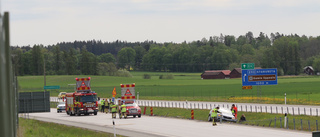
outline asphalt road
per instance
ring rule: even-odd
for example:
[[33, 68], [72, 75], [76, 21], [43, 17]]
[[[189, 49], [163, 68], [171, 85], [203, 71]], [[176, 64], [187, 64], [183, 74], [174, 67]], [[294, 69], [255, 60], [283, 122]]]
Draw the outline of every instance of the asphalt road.
[[309, 137], [313, 134], [310, 132], [298, 131], [283, 129], [250, 126], [234, 124], [223, 123], [213, 127], [211, 122], [207, 122], [201, 121], [180, 119], [149, 116], [143, 116], [140, 118], [134, 118], [130, 117], [127, 119], [112, 119], [111, 114], [99, 113], [95, 117], [94, 115], [84, 116], [70, 116], [65, 113], [57, 113], [55, 109], [51, 109], [51, 112], [37, 113], [30, 113], [28, 118], [32, 118], [44, 121], [52, 122], [57, 123], [86, 128], [89, 129], [113, 133], [113, 120], [115, 123], [115, 129], [117, 134], [135, 137], [169, 136], [172, 137], [193, 137], [197, 136], [202, 137], [216, 136], [231, 137], [237, 136], [238, 137], [303, 137]]
[[[258, 112], [275, 113], [282, 114], [286, 113], [296, 115], [305, 115], [320, 116], [320, 106], [302, 105], [296, 105], [274, 104], [266, 104], [246, 103], [235, 103], [236, 107], [237, 105], [238, 111], [249, 112]], [[218, 106], [227, 108], [231, 108], [232, 103], [228, 102], [208, 102], [186, 101], [173, 101], [153, 100], [136, 100], [140, 107], [141, 106], [165, 107], [183, 108], [192, 109], [211, 109], [214, 107]], [[60, 100], [56, 97], [51, 97], [51, 101], [63, 101], [61, 100]]]

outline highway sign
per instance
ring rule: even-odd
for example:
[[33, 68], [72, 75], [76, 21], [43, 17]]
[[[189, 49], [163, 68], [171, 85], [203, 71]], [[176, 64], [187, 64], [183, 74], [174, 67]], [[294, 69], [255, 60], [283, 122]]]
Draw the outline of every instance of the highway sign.
[[255, 66], [254, 63], [242, 63], [241, 66], [242, 70], [245, 69], [254, 69]]
[[258, 69], [242, 70], [242, 86], [248, 86], [265, 85], [277, 85], [277, 70], [276, 68], [272, 68], [270, 69]]
[[44, 86], [44, 89], [60, 89], [60, 86]]

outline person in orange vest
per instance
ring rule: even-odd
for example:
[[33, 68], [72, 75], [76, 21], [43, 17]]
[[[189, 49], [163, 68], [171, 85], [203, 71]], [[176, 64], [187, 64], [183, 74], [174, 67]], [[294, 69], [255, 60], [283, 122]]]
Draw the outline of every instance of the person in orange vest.
[[236, 106], [234, 105], [236, 104], [232, 104], [232, 106], [231, 110], [235, 118], [236, 120], [237, 118], [237, 113], [238, 111]]

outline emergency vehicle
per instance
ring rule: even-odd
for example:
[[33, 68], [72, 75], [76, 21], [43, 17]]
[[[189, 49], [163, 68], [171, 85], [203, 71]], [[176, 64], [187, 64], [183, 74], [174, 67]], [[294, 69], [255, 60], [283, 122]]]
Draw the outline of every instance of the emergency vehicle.
[[120, 101], [124, 102], [126, 106], [126, 112], [127, 116], [131, 116], [136, 117], [137, 115], [140, 119], [141, 115], [141, 108], [135, 102], [135, 83], [131, 84], [120, 84], [121, 88], [121, 100], [119, 100], [119, 104], [121, 103]]
[[76, 78], [76, 91], [72, 93], [66, 93], [66, 113], [71, 116], [75, 115], [79, 115], [78, 116], [82, 114], [87, 115], [92, 114], [97, 115], [98, 110], [98, 106], [97, 93], [91, 91], [90, 84], [90, 77], [86, 78]]

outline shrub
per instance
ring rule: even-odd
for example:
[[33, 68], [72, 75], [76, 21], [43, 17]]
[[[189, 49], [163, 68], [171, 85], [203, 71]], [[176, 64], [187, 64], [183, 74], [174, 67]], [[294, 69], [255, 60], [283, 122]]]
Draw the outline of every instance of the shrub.
[[171, 74], [166, 74], [168, 75], [161, 75], [160, 74], [159, 79], [173, 79], [175, 77]]
[[151, 79], [151, 75], [149, 74], [144, 74], [143, 77], [143, 79]]
[[119, 70], [118, 70], [116, 74], [116, 76], [123, 77], [132, 77], [132, 76], [129, 71], [125, 70], [121, 70], [123, 69]]

